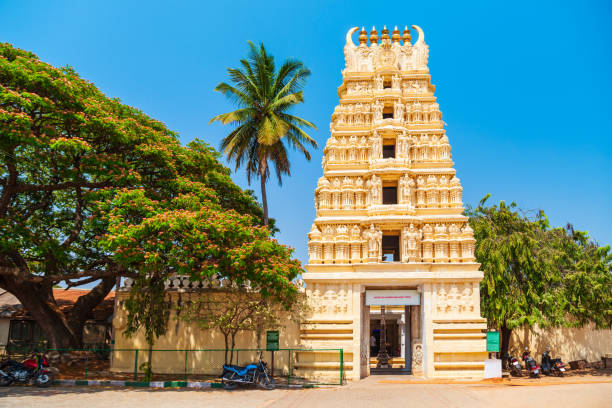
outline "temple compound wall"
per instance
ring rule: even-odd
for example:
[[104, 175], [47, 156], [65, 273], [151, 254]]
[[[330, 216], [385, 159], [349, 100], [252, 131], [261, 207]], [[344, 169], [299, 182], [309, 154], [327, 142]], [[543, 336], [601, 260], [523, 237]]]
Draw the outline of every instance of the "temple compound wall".
[[[380, 39], [374, 27], [369, 34], [363, 29], [359, 32], [359, 46], [351, 40], [357, 26], [347, 33], [344, 51], [346, 66], [342, 72], [343, 82], [338, 91], [340, 101], [334, 110], [322, 163], [323, 173], [315, 191], [316, 216], [308, 239], [309, 261], [304, 279], [312, 316], [301, 324], [301, 341], [306, 348], [342, 347], [345, 351], [344, 363], [348, 379], [359, 379], [377, 370], [376, 354], [384, 341], [393, 359], [386, 367], [400, 367], [407, 373], [439, 378], [483, 377], [486, 356], [486, 321], [480, 316], [479, 283], [483, 276], [474, 258], [475, 239], [463, 213], [462, 187], [454, 169], [449, 142], [428, 70], [428, 49], [421, 28], [412, 26], [418, 33], [418, 40], [412, 45], [410, 30], [382, 30]], [[334, 370], [337, 364], [320, 353], [312, 367], [312, 376], [325, 376], [327, 370]]]
[[[196, 323], [186, 322], [180, 316], [180, 306], [203, 296], [219, 296], [219, 303], [223, 302], [223, 282], [190, 282], [188, 276], [174, 276], [166, 282], [166, 299], [170, 306], [170, 313], [167, 331], [155, 340], [152, 362], [153, 372], [160, 374], [198, 374], [220, 376], [225, 359], [225, 339], [218, 329], [204, 329]], [[125, 334], [127, 323], [127, 312], [124, 305], [131, 289], [131, 279], [126, 279], [122, 287], [116, 293], [116, 305], [113, 319], [114, 337], [114, 351], [111, 355], [111, 371], [129, 373], [133, 372], [134, 368], [147, 361], [147, 351], [149, 347], [142, 329], [129, 338]], [[274, 329], [279, 331], [279, 348], [283, 351], [275, 352], [275, 374], [286, 374], [290, 367], [294, 376], [300, 375], [299, 367], [295, 367], [295, 356], [289, 354], [287, 350], [301, 348], [299, 323], [294, 321], [280, 309], [278, 315], [279, 326]], [[237, 357], [240, 364], [246, 364], [257, 360], [258, 353], [253, 349], [265, 349], [266, 345], [265, 330], [261, 332], [242, 331], [237, 334], [234, 349], [240, 349], [238, 355], [234, 354], [234, 365]], [[136, 356], [134, 349], [139, 349], [138, 363], [134, 364]], [[264, 357], [269, 363], [269, 352]], [[301, 359], [307, 359], [305, 352]]]

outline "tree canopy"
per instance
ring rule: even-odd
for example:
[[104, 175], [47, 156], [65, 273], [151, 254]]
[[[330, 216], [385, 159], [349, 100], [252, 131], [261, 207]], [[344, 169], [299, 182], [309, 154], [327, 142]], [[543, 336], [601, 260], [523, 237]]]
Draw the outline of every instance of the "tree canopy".
[[566, 228], [551, 228], [543, 210], [532, 214], [520, 211], [515, 203], [507, 204], [503, 201], [496, 205], [486, 206], [487, 195], [476, 208], [470, 208], [466, 211], [477, 242], [475, 256], [485, 274], [481, 284], [481, 310], [490, 327], [501, 329], [502, 338], [502, 353], [506, 354], [511, 330], [522, 325], [532, 326], [536, 324], [541, 327], [558, 326], [582, 326], [591, 322], [601, 329], [612, 326], [612, 256], [609, 246], [601, 247], [590, 240], [586, 232], [575, 231], [569, 224]]
[[[301, 270], [299, 262], [291, 258], [291, 250], [270, 239], [270, 230], [263, 225], [263, 212], [250, 191], [244, 191], [232, 182], [229, 170], [220, 164], [218, 152], [199, 139], [186, 146], [181, 145], [176, 134], [135, 108], [122, 104], [117, 98], [108, 98], [92, 84], [83, 79], [70, 67], [56, 68], [39, 60], [34, 54], [13, 47], [9, 44], [0, 44], [0, 286], [14, 294], [37, 320], [52, 346], [78, 346], [81, 342], [83, 325], [92, 310], [106, 295], [121, 276], [133, 277], [144, 288], [153, 279], [161, 279], [173, 273], [189, 274], [193, 279], [216, 275], [262, 288], [262, 293], [289, 304], [295, 289], [291, 281]], [[65, 313], [58, 309], [51, 288], [60, 282], [69, 287], [95, 282], [95, 287], [79, 298], [74, 307]]]

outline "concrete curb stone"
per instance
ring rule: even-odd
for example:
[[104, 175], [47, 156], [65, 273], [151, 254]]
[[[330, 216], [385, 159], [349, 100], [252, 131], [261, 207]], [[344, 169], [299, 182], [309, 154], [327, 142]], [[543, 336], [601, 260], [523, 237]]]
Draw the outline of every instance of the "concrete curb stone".
[[[211, 388], [221, 389], [223, 388], [221, 383], [214, 382], [184, 381], [154, 381], [150, 382], [130, 381], [106, 380], [85, 380], [63, 379], [59, 379], [54, 382], [55, 385], [68, 386], [103, 386], [126, 387], [159, 388], [185, 388], [206, 389]], [[289, 385], [277, 385], [277, 388], [290, 389], [315, 388], [317, 385], [307, 384], [305, 385], [295, 384]]]

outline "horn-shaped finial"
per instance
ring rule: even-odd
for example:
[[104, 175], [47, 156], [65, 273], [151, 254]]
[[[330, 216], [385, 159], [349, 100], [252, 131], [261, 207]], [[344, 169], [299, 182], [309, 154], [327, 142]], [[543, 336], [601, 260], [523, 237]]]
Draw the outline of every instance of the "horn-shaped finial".
[[415, 45], [420, 44], [425, 44], [425, 36], [423, 31], [420, 27], [416, 25], [412, 25], [412, 28], [416, 30], [418, 33], [418, 38], [415, 44]]
[[360, 28], [358, 27], [353, 27], [347, 32], [346, 37], [346, 45], [352, 48], [354, 48], [356, 47], [352, 39], [352, 37], [353, 33], [357, 31]]

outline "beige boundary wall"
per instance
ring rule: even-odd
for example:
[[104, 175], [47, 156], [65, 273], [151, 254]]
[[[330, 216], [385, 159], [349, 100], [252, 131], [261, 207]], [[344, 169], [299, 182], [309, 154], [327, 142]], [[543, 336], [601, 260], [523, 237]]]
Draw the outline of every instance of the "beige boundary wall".
[[597, 330], [592, 326], [588, 326], [583, 328], [558, 328], [542, 329], [536, 326], [533, 331], [526, 328], [515, 329], [511, 337], [509, 350], [523, 350], [527, 345], [538, 361], [546, 346], [550, 346], [554, 357], [560, 357], [566, 362], [585, 359], [589, 362], [600, 361], [603, 356], [607, 354], [612, 354], [612, 330]]
[[[223, 335], [217, 331], [201, 329], [194, 324], [188, 324], [177, 318], [175, 312], [172, 312], [167, 333], [159, 338], [154, 345], [154, 350], [216, 349], [223, 350], [225, 347]], [[126, 325], [126, 312], [122, 305], [128, 294], [127, 290], [117, 291], [117, 301], [115, 315], [113, 322], [116, 333], [115, 338], [115, 350], [140, 348], [138, 366], [147, 360], [147, 354], [148, 346], [141, 332], [131, 338], [127, 338], [123, 335]], [[224, 361], [224, 351], [188, 351], [187, 356], [187, 374], [201, 374], [220, 375]], [[154, 351], [153, 356], [153, 371], [162, 374], [179, 374], [185, 372], [185, 351]], [[299, 348], [299, 328], [297, 323], [283, 317], [286, 322], [285, 327], [279, 327], [279, 349]], [[135, 351], [117, 351], [113, 353], [111, 371], [118, 372], [134, 372]], [[247, 332], [237, 335], [235, 349], [246, 349], [265, 348], [265, 331], [259, 340], [255, 333]], [[286, 373], [288, 369], [288, 351], [280, 351], [275, 353], [275, 368], [278, 372]], [[239, 363], [254, 361], [257, 357], [257, 352], [240, 352]], [[180, 295], [183, 301], [196, 294], [172, 292], [168, 291], [175, 305]], [[265, 353], [264, 359], [269, 362], [270, 353]]]

